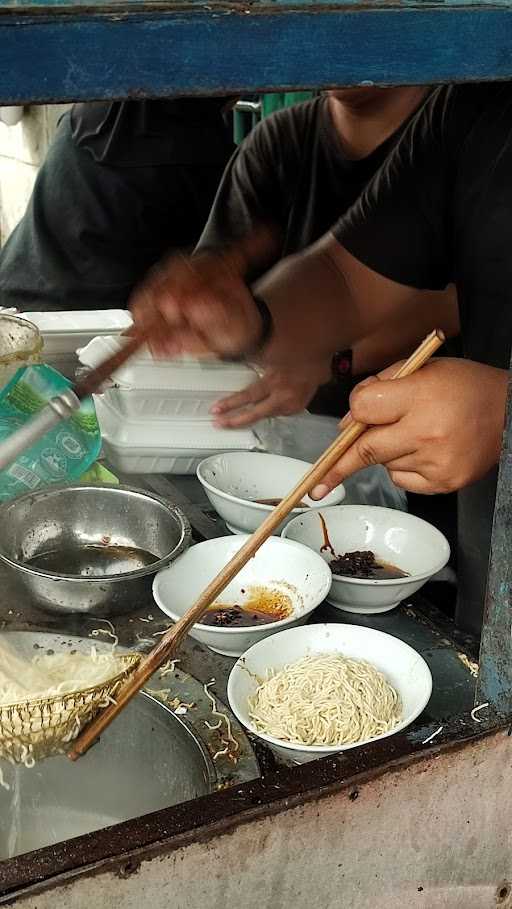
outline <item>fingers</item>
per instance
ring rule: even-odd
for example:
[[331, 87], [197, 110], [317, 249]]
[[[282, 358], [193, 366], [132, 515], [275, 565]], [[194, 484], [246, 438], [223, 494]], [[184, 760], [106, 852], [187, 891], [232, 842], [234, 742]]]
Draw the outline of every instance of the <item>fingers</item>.
[[221, 417], [216, 420], [214, 425], [224, 428], [242, 428], [251, 426], [261, 420], [269, 417], [275, 415], [275, 406], [271, 397], [267, 397], [259, 403], [255, 405], [251, 405], [239, 413]]
[[215, 425], [227, 428], [237, 428], [249, 426], [262, 419], [275, 416], [287, 416], [301, 411], [311, 398], [317, 385], [316, 377], [310, 380], [290, 381], [289, 377], [278, 371], [270, 369], [265, 375], [241, 392], [229, 396], [213, 405], [211, 411], [215, 418]]
[[213, 415], [223, 415], [246, 406], [257, 404], [268, 395], [268, 387], [265, 378], [261, 378], [242, 391], [235, 393], [216, 402], [212, 407], [210, 411]]
[[435, 494], [438, 491], [432, 483], [420, 473], [412, 471], [389, 471], [390, 478], [396, 486], [401, 488], [409, 492], [427, 495]]
[[[407, 433], [406, 425], [398, 423], [390, 426], [372, 428], [363, 433], [340, 459], [335, 466], [311, 492], [311, 497], [316, 500], [324, 498], [327, 494], [349, 476], [364, 468], [378, 464], [388, 464], [406, 458], [405, 465], [409, 470], [417, 469], [416, 453]], [[401, 460], [400, 467], [404, 470], [404, 461]]]

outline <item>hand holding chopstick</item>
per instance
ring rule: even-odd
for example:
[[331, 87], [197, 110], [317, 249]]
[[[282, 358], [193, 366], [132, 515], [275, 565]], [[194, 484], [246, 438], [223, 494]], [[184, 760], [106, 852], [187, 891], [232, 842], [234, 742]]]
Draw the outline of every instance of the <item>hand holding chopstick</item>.
[[[306, 475], [269, 515], [222, 570], [207, 586], [196, 602], [175, 625], [170, 628], [155, 647], [139, 665], [127, 681], [116, 694], [116, 703], [108, 706], [78, 737], [68, 755], [72, 761], [85, 753], [98, 737], [140, 690], [158, 668], [169, 659], [191, 627], [199, 620], [208, 608], [252, 557], [290, 512], [328, 472], [342, 455], [367, 428], [366, 424], [356, 422], [348, 415], [343, 422], [342, 432], [312, 467]], [[423, 366], [444, 342], [444, 334], [434, 330], [399, 369], [393, 378], [401, 378], [411, 375]]]

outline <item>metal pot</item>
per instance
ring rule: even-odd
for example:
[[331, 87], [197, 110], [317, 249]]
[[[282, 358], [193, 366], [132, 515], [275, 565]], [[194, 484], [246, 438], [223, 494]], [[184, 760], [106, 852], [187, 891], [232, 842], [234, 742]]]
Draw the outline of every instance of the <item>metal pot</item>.
[[22, 765], [11, 766], [1, 761], [4, 779], [10, 789], [0, 788], [0, 860], [24, 853], [208, 794], [216, 788], [216, 773], [211, 759], [199, 737], [169, 709], [146, 694], [139, 694], [122, 712], [107, 734], [75, 765], [65, 756], [52, 757], [29, 769]]
[[85, 613], [96, 616], [112, 616], [126, 613], [143, 604], [151, 595], [152, 576], [190, 546], [191, 533], [188, 521], [180, 509], [152, 493], [125, 486], [63, 485], [33, 492], [11, 501], [0, 509], [0, 559], [35, 605], [54, 613]]

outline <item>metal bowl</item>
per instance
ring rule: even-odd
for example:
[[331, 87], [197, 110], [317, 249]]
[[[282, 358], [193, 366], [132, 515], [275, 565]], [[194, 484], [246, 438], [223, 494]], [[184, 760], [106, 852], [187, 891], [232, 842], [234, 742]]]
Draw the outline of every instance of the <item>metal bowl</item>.
[[53, 613], [85, 613], [97, 616], [112, 616], [127, 613], [151, 598], [152, 576], [190, 546], [191, 533], [189, 523], [180, 509], [152, 493], [124, 486], [62, 485], [30, 493], [8, 503], [0, 509], [0, 559], [34, 604]]

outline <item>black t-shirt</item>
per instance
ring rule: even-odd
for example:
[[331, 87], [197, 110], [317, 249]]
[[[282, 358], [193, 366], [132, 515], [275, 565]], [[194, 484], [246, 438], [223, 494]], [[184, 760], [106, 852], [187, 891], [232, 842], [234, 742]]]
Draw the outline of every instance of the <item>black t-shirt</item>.
[[[346, 154], [332, 120], [327, 96], [323, 96], [277, 112], [262, 121], [237, 149], [224, 173], [212, 210], [199, 244], [199, 248], [213, 248], [235, 238], [245, 236], [259, 222], [273, 222], [281, 231], [281, 245], [277, 259], [300, 251], [319, 239], [357, 199], [394, 147], [403, 130], [403, 126], [364, 159], [353, 159]], [[332, 382], [322, 386], [308, 406], [312, 412], [341, 416], [348, 409], [348, 398], [355, 381], [349, 378], [345, 381]], [[252, 273], [249, 277], [254, 280], [259, 273]]]
[[[512, 256], [510, 247], [512, 223], [512, 85], [503, 83], [438, 88], [408, 128], [397, 148], [355, 205], [337, 224], [333, 233], [354, 256], [374, 270], [399, 283], [420, 288], [440, 288], [453, 279], [458, 293], [464, 354], [473, 360], [505, 369], [509, 367], [512, 332], [512, 307], [509, 299], [512, 285]], [[459, 623], [476, 632], [481, 622], [497, 472], [493, 470], [486, 478], [459, 493]]]
[[282, 244], [278, 258], [300, 251], [321, 237], [356, 200], [393, 148], [400, 134], [401, 129], [364, 159], [353, 160], [345, 153], [331, 118], [327, 96], [323, 96], [277, 112], [260, 122], [234, 154], [224, 174], [209, 218], [199, 244], [201, 248], [220, 246], [227, 241], [245, 235], [260, 221], [274, 221], [282, 231]]
[[115, 102], [79, 104], [63, 117], [38, 176], [25, 215], [0, 252], [0, 304], [25, 310], [96, 309], [125, 306], [132, 288], [155, 262], [173, 248], [194, 248], [204, 226], [225, 165], [234, 150], [231, 124], [222, 116], [222, 99], [180, 99], [168, 101]]

